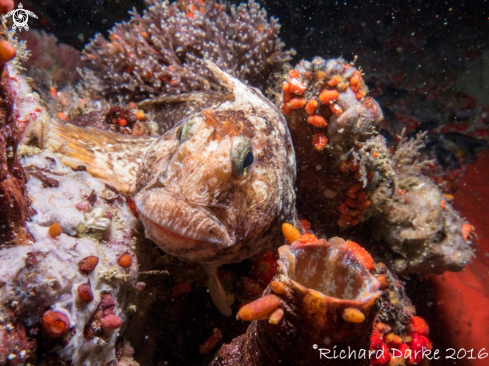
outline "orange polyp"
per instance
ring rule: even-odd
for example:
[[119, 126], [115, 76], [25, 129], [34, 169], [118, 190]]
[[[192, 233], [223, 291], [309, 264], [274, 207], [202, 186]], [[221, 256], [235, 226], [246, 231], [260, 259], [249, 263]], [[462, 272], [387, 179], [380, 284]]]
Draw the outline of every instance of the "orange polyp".
[[468, 224], [463, 224], [462, 227], [462, 231], [463, 237], [465, 241], [468, 241], [468, 238], [471, 232], [471, 231], [475, 229], [472, 225]]
[[306, 232], [309, 233], [310, 227], [311, 229], [311, 224], [308, 220], [304, 219], [300, 220], [303, 227]]
[[371, 203], [371, 201], [370, 200], [366, 200], [364, 201], [359, 203], [357, 206], [358, 209], [363, 210], [369, 207], [370, 207]]
[[342, 213], [340, 215], [340, 220], [347, 221], [345, 222], [350, 222], [352, 219], [353, 218], [349, 215]]
[[359, 169], [359, 163], [355, 161], [356, 162], [352, 162], [350, 165], [350, 171], [358, 171]]
[[277, 324], [281, 321], [284, 315], [284, 311], [280, 308], [277, 308], [270, 316], [268, 320], [270, 324], [276, 325]]
[[359, 81], [360, 81], [361, 77], [360, 73], [357, 71], [356, 70], [350, 80], [350, 84], [351, 86], [356, 85], [358, 85]]
[[384, 341], [390, 348], [399, 346], [402, 342], [402, 338], [399, 336], [391, 332], [391, 333], [386, 334], [384, 337]]
[[276, 281], [272, 281], [270, 285], [272, 291], [275, 293], [279, 295], [283, 295], [287, 292], [286, 287], [282, 282]]
[[310, 117], [309, 115], [308, 121], [310, 124], [316, 127], [325, 127], [327, 126], [327, 122], [326, 121], [322, 116], [316, 115], [311, 115]]
[[347, 196], [350, 198], [354, 199], [357, 198], [357, 193], [355, 192], [348, 192]]
[[407, 328], [408, 328], [409, 333], [417, 333], [421, 335], [428, 336], [429, 332], [429, 327], [424, 319], [418, 316], [412, 316], [411, 320], [411, 324], [409, 324]]
[[62, 336], [68, 332], [70, 325], [69, 318], [63, 313], [59, 311], [47, 310], [43, 315], [42, 320], [42, 324], [45, 331], [50, 338], [58, 338]]
[[51, 238], [56, 238], [60, 235], [62, 231], [61, 227], [59, 223], [56, 222], [49, 226], [48, 233], [49, 234]]
[[333, 113], [336, 114], [342, 114], [342, 109], [338, 104], [334, 103], [332, 104], [330, 104], [330, 108]]
[[50, 88], [50, 95], [55, 96], [57, 95], [57, 91], [55, 87], [53, 86], [51, 87]]
[[298, 71], [294, 69], [295, 70], [291, 70], [289, 73], [289, 76], [292, 78], [298, 78], [300, 74], [299, 73]]
[[305, 108], [306, 113], [310, 114], [311, 116], [314, 113], [318, 105], [318, 104], [317, 100], [313, 99], [308, 102]]
[[283, 86], [282, 87], [283, 92], [289, 92], [290, 84], [288, 82], [284, 82]]
[[145, 118], [145, 116], [144, 111], [140, 110], [139, 109], [136, 113], [136, 116], [138, 120], [144, 120]]
[[132, 258], [129, 254], [125, 253], [119, 258], [118, 263], [121, 267], [125, 268], [129, 268], [132, 264]]
[[341, 77], [339, 75], [335, 75], [331, 77], [331, 79], [326, 83], [330, 86], [333, 87], [339, 84], [341, 80]]
[[360, 215], [362, 213], [358, 210], [351, 210], [350, 212], [349, 210], [349, 215], [353, 217], [356, 217]]
[[339, 97], [339, 95], [338, 91], [334, 90], [329, 90], [327, 89], [322, 92], [321, 93], [319, 97], [320, 101], [324, 104], [326, 104], [335, 100]]
[[318, 151], [322, 151], [327, 146], [328, 140], [326, 136], [322, 133], [316, 133], [315, 135], [314, 133], [312, 140], [314, 148]]
[[355, 93], [355, 96], [357, 100], [359, 100], [363, 98], [364, 97], [364, 93], [360, 91], [359, 91]]
[[289, 245], [292, 243], [301, 239], [301, 235], [299, 231], [292, 225], [288, 223], [284, 223], [282, 226], [282, 231], [286, 240]]
[[350, 169], [350, 162], [348, 161], [342, 161], [344, 162], [340, 163], [339, 167], [340, 171], [345, 172], [349, 171]]
[[303, 83], [302, 83], [296, 79], [291, 79], [290, 81], [289, 92], [294, 94], [299, 95], [303, 94], [305, 92], [306, 88]]
[[286, 103], [290, 101], [292, 97], [290, 93], [284, 91], [282, 96], [283, 102], [284, 103]]
[[358, 83], [357, 85], [350, 85], [350, 89], [355, 93], [359, 92], [360, 87], [359, 87]]
[[[348, 193], [356, 193], [361, 189], [361, 185], [359, 184], [355, 184], [351, 186], [350, 186], [348, 190]], [[354, 196], [353, 198], [355, 198]]]
[[306, 104], [306, 100], [303, 98], [294, 98], [290, 100], [289, 104], [290, 108], [295, 109], [299, 109], [305, 106]]
[[348, 249], [355, 257], [358, 261], [362, 264], [371, 272], [375, 267], [374, 261], [370, 255], [366, 250], [356, 243], [352, 241], [348, 241], [347, 240], [346, 245]]
[[360, 310], [353, 308], [345, 308], [343, 312], [343, 319], [348, 322], [356, 323], [360, 323], [364, 321], [365, 320], [365, 316]]
[[12, 0], [1, 0], [0, 3], [0, 14], [6, 14], [13, 10], [14, 8], [14, 1]]
[[283, 114], [289, 115], [292, 111], [292, 109], [288, 103], [287, 103], [283, 105], [282, 110]]
[[357, 199], [360, 201], [365, 201], [367, 197], [367, 193], [364, 191], [360, 191], [359, 193], [358, 191]]
[[326, 77], [326, 73], [320, 70], [318, 71], [316, 71], [314, 75], [314, 79], [318, 80], [325, 79]]
[[389, 287], [389, 283], [386, 275], [382, 274], [375, 276], [380, 283], [380, 290], [384, 291], [385, 290]]
[[66, 115], [62, 112], [58, 112], [57, 115], [58, 119], [62, 120], [63, 121], [67, 121], [68, 119]]
[[222, 339], [222, 331], [216, 328], [213, 331], [213, 333], [203, 344], [199, 346], [199, 353], [202, 354], [207, 354], [211, 352], [216, 346], [218, 342]]
[[237, 319], [248, 321], [259, 319], [264, 317], [271, 313], [279, 307], [280, 303], [280, 299], [277, 295], [270, 294], [256, 300], [242, 307], [239, 311], [237, 315]]
[[16, 56], [16, 49], [10, 43], [5, 40], [0, 40], [0, 63], [2, 64], [11, 60]]
[[307, 234], [302, 235], [301, 240], [300, 238], [301, 243], [306, 244], [311, 244], [317, 242], [318, 238], [314, 235], [313, 234], [309, 234], [305, 233]]

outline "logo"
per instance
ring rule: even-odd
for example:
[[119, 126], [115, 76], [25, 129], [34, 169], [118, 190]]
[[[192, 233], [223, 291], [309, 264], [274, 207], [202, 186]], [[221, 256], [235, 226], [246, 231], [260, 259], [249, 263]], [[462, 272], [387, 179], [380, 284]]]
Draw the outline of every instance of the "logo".
[[11, 11], [4, 16], [4, 19], [9, 17], [12, 16], [13, 22], [12, 30], [16, 30], [18, 27], [19, 31], [23, 31], [22, 30], [23, 27], [27, 32], [29, 29], [28, 22], [29, 16], [31, 16], [37, 19], [38, 18], [33, 12], [24, 9], [22, 4], [20, 3], [19, 2], [18, 8]]

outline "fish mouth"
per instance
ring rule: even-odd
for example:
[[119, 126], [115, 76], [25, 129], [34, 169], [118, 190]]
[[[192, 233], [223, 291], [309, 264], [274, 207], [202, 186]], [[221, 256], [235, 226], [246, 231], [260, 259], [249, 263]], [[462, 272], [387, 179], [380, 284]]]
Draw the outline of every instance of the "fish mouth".
[[193, 206], [188, 203], [170, 196], [162, 189], [158, 188], [139, 192], [135, 197], [136, 207], [142, 216], [141, 218], [145, 227], [154, 241], [165, 250], [167, 246], [172, 246], [179, 245], [186, 247], [196, 246], [196, 242], [207, 243], [221, 248], [230, 246], [234, 243], [234, 239], [229, 234], [225, 226], [212, 213], [208, 212], [203, 208]]

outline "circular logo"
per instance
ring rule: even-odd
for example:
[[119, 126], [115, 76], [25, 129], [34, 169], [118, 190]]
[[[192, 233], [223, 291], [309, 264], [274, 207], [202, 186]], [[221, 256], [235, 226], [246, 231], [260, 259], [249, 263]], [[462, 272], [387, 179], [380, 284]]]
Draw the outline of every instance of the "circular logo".
[[11, 11], [4, 16], [4, 18], [7, 18], [11, 16], [13, 21], [12, 30], [20, 29], [19, 30], [20, 32], [23, 28], [28, 31], [29, 29], [28, 22], [29, 16], [31, 16], [35, 18], [38, 18], [34, 13], [28, 10], [24, 9], [22, 4], [20, 3], [19, 2], [18, 8]]

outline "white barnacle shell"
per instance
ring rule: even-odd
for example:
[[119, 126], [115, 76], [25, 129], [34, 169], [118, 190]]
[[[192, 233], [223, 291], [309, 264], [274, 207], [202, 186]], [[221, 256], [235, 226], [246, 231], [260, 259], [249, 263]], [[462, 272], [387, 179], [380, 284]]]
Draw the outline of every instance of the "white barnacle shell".
[[84, 213], [84, 217], [86, 226], [95, 229], [104, 231], [110, 227], [111, 221], [107, 215], [104, 208], [101, 206], [95, 206], [89, 210]]

